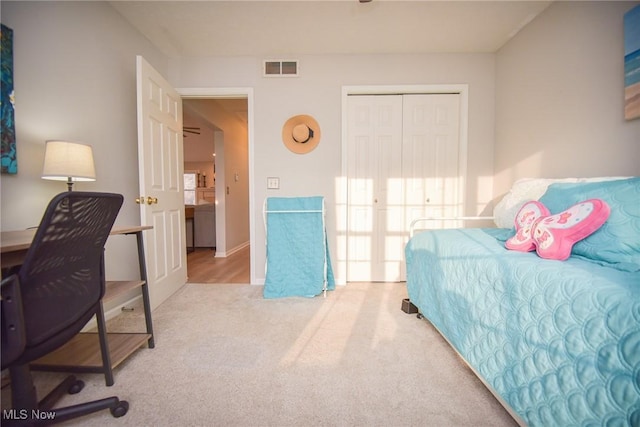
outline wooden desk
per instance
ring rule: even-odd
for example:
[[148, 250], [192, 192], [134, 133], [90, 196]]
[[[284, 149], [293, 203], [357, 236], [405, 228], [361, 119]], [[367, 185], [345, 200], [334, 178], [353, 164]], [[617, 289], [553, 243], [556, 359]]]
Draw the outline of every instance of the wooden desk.
[[[6, 268], [21, 264], [23, 259], [33, 240], [37, 228], [30, 228], [32, 229], [9, 231], [4, 231], [0, 232], [0, 260], [1, 268]], [[144, 230], [152, 229], [152, 226], [116, 226], [111, 230], [110, 235], [125, 235], [132, 234], [141, 235]]]
[[[105, 285], [105, 294], [101, 302], [96, 318], [98, 329], [98, 333], [80, 333], [65, 345], [32, 363], [30, 367], [34, 370], [73, 372], [89, 372], [104, 373], [106, 385], [110, 386], [114, 384], [113, 369], [135, 351], [146, 343], [150, 349], [155, 346], [154, 342], [144, 249], [143, 231], [153, 228], [150, 226], [118, 226], [111, 229], [110, 236], [135, 234], [137, 243], [140, 280], [122, 281], [107, 281]], [[103, 304], [129, 291], [140, 286], [144, 304], [146, 333], [107, 333]], [[19, 265], [23, 260], [36, 232], [36, 228], [24, 230], [12, 231], [1, 231], [0, 236], [0, 259], [2, 269]]]

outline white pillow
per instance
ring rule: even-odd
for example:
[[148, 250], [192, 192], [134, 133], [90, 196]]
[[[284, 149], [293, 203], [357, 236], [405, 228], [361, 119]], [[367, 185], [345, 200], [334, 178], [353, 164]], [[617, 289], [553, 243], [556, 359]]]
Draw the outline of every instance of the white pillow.
[[570, 178], [558, 179], [536, 178], [523, 178], [516, 181], [513, 185], [511, 189], [495, 207], [493, 213], [495, 225], [500, 228], [512, 228], [514, 225], [514, 220], [517, 213], [524, 203], [533, 200], [538, 200], [546, 191], [549, 185], [553, 183], [564, 182], [574, 183], [577, 182], [593, 182], [622, 179], [626, 177], [597, 177], [595, 178]]

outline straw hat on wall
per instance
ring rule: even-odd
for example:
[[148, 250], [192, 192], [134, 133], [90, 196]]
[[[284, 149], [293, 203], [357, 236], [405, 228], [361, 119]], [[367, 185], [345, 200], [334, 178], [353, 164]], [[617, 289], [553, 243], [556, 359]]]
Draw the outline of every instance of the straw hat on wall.
[[297, 115], [288, 119], [285, 123], [282, 130], [282, 138], [285, 146], [291, 151], [297, 154], [305, 154], [313, 150], [319, 144], [321, 133], [320, 128], [316, 120], [312, 117], [308, 115]]

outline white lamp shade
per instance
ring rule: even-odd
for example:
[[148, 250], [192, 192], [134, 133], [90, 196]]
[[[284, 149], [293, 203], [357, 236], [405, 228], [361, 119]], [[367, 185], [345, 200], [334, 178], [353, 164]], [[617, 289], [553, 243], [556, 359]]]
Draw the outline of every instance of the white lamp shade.
[[92, 152], [92, 147], [86, 144], [64, 141], [46, 141], [44, 163], [42, 175], [42, 179], [70, 181], [95, 181], [96, 177]]

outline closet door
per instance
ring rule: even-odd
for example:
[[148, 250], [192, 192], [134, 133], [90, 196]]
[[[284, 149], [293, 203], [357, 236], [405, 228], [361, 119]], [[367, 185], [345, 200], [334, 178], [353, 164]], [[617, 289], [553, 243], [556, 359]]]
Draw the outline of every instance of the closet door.
[[[405, 185], [406, 220], [407, 224], [412, 220], [419, 217], [449, 217], [462, 215], [462, 175], [459, 170], [460, 120], [460, 94], [412, 94], [403, 96], [403, 181]], [[434, 228], [446, 225], [446, 221], [428, 224]]]
[[[406, 281], [404, 247], [408, 239], [410, 222], [415, 218], [427, 216], [458, 216], [462, 214], [462, 176], [459, 170], [460, 120], [460, 94], [407, 94], [403, 95], [354, 95], [348, 97], [347, 160], [348, 201], [347, 206], [347, 281]], [[447, 224], [439, 221], [429, 225], [436, 228]]]
[[403, 222], [404, 208], [402, 189], [402, 95], [361, 95], [348, 97], [347, 164], [348, 187], [347, 281], [402, 281], [401, 272], [403, 261], [403, 230], [398, 225]]

